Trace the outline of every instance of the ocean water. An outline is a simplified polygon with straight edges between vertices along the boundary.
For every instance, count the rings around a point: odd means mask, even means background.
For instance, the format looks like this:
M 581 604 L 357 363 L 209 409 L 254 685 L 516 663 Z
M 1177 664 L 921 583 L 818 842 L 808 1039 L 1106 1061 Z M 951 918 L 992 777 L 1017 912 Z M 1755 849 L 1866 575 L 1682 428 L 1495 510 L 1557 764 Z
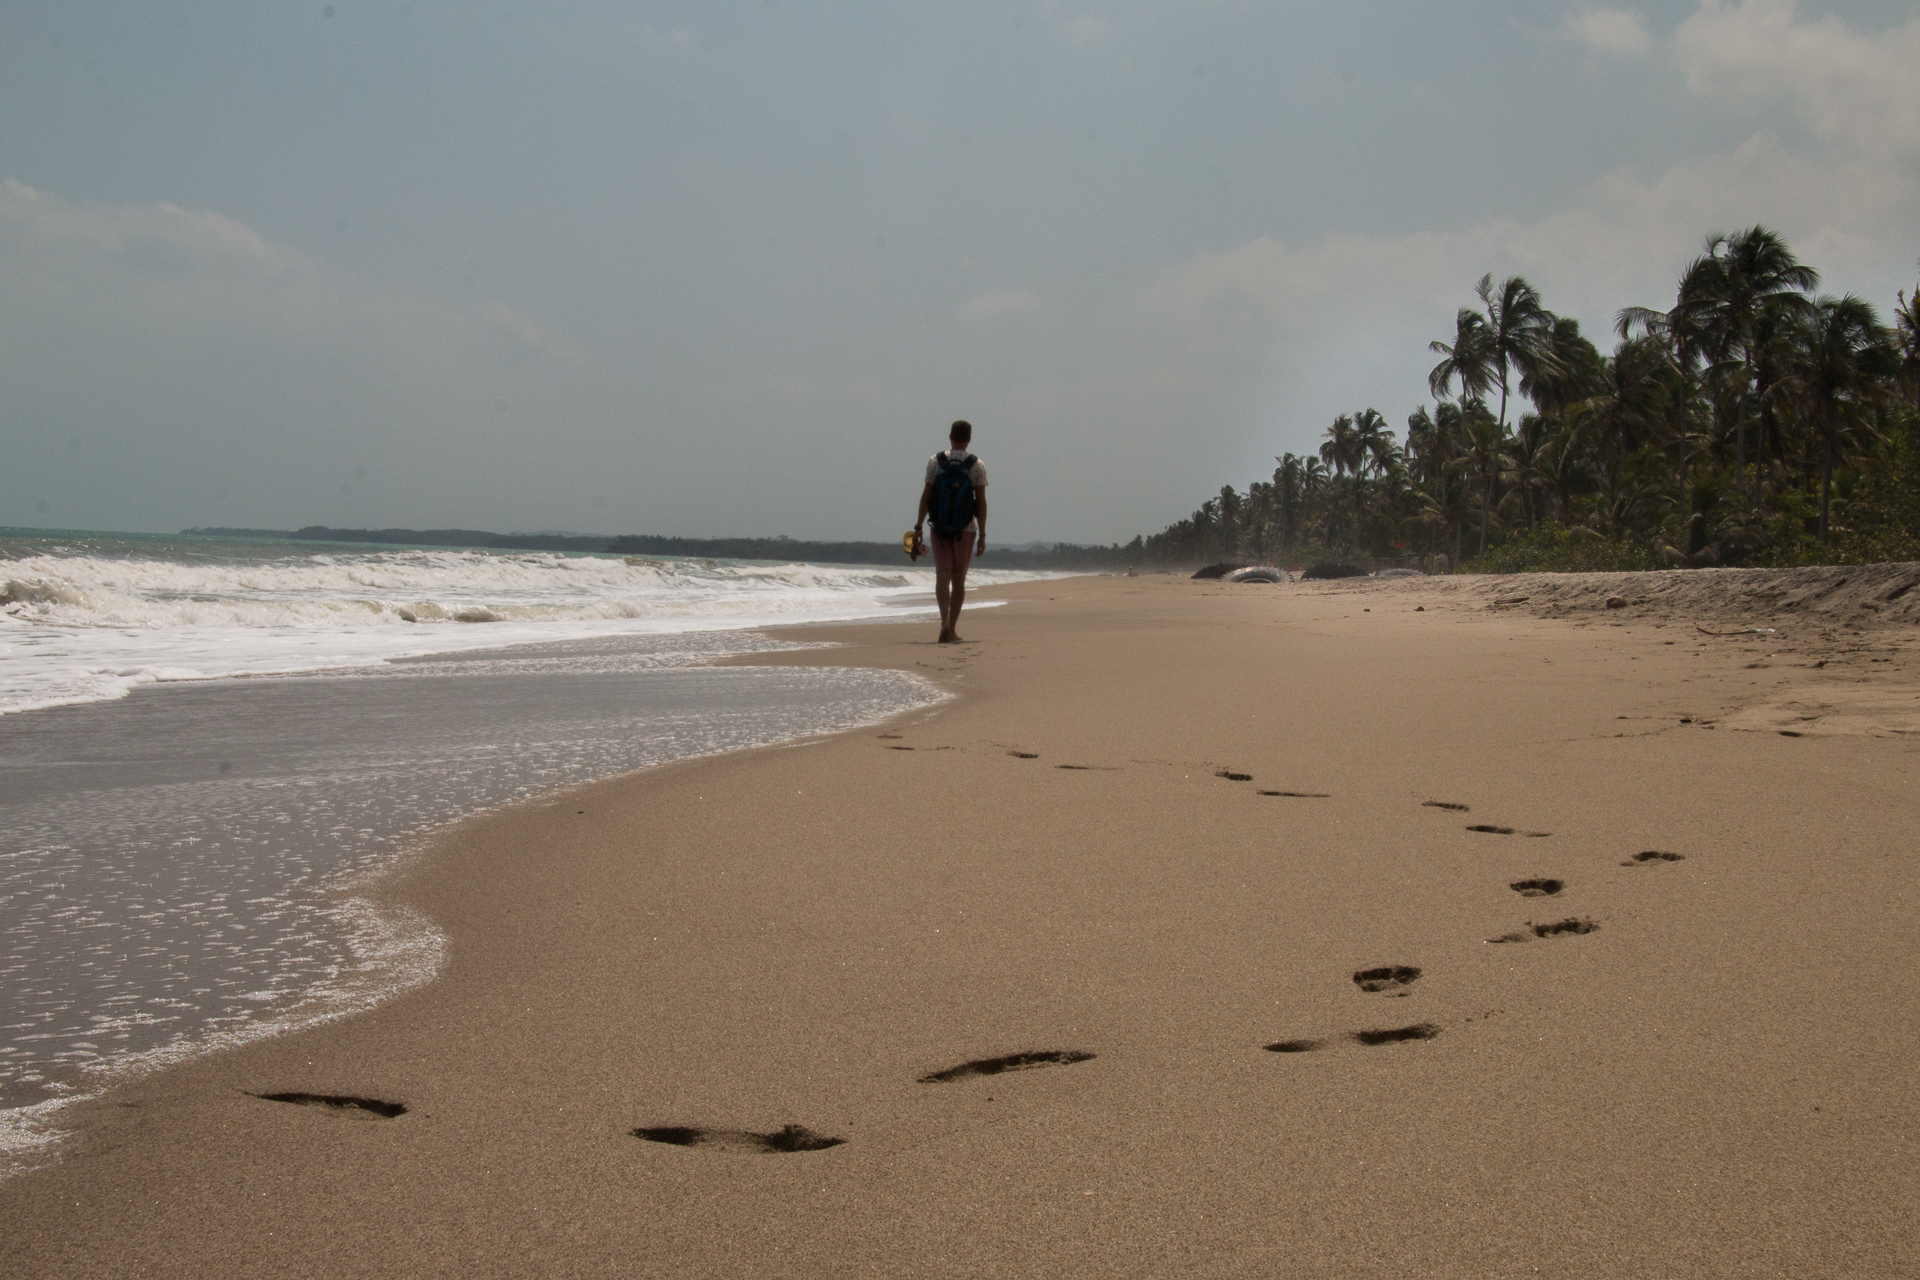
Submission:
M 343 545 L 82 533 L 50 536 L 0 528 L 0 713 L 116 698 L 144 683 L 372 665 L 402 657 L 617 634 L 640 635 L 897 616 L 904 606 L 931 610 L 932 570 L 903 563 L 897 568 L 429 549 L 366 549 Z M 969 585 L 982 586 L 1046 576 L 975 568 Z
M 0 1163 L 15 1170 L 45 1156 L 61 1104 L 168 1061 L 353 1012 L 432 978 L 443 942 L 429 921 L 375 906 L 359 890 L 437 826 L 492 806 L 670 760 L 787 741 L 870 723 L 939 699 L 931 685 L 900 671 L 706 666 L 718 656 L 793 647 L 755 629 L 771 623 L 931 615 L 929 571 L 411 550 L 369 550 L 94 536 L 0 539 L 0 576 L 12 585 L 0 628 L 0 998 Z

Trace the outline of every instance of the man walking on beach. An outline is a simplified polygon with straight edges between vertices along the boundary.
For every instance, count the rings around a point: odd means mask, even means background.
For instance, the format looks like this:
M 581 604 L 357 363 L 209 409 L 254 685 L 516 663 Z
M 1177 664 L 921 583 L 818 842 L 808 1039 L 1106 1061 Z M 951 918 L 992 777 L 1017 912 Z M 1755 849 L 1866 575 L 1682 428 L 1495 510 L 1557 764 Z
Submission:
M 984 492 L 987 482 L 985 467 L 969 451 L 972 429 L 968 421 L 954 421 L 949 434 L 951 448 L 929 458 L 915 528 L 916 537 L 932 516 L 932 552 L 936 574 L 936 596 L 941 615 L 940 643 L 960 643 L 956 625 L 964 598 L 965 577 L 972 557 L 985 552 L 984 524 L 988 512 Z

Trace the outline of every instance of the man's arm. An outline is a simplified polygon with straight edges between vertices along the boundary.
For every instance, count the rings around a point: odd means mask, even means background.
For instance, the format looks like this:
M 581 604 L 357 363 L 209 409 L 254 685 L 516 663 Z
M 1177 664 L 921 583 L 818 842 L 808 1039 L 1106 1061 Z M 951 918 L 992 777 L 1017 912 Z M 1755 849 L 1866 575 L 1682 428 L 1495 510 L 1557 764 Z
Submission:
M 976 556 L 984 554 L 986 547 L 985 524 L 987 516 L 987 504 L 983 485 L 976 494 L 976 511 L 977 545 L 974 553 Z M 927 500 L 923 496 L 923 506 Z M 931 493 L 931 485 L 927 490 Z
M 919 530 L 924 526 L 928 518 L 933 491 L 933 486 L 931 482 L 926 482 L 923 487 L 923 491 L 919 501 L 915 529 Z

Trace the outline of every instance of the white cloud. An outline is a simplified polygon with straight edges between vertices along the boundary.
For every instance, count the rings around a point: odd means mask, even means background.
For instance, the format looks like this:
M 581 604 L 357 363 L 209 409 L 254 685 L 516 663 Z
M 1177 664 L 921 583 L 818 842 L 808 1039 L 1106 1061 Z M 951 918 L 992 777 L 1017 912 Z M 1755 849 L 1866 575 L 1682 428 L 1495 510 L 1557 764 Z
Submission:
M 1626 11 L 1611 9 L 1583 9 L 1568 16 L 1566 23 L 1569 34 L 1594 49 L 1606 53 L 1634 56 L 1646 53 L 1652 46 L 1653 40 L 1639 16 Z
M 1877 35 L 1864 35 L 1833 18 L 1801 22 L 1791 0 L 1703 0 L 1666 48 L 1693 90 L 1734 105 L 1788 93 L 1823 135 L 1821 145 L 1801 151 L 1762 131 L 1731 151 L 1695 156 L 1651 177 L 1625 169 L 1602 175 L 1561 211 L 1531 222 L 1496 220 L 1456 230 L 1381 237 L 1336 234 L 1301 246 L 1266 237 L 1170 267 L 1135 297 L 1133 342 L 1167 356 L 1151 375 L 1165 389 L 1196 397 L 1260 383 L 1316 418 L 1339 410 L 1346 395 L 1412 402 L 1422 397 L 1430 338 L 1447 336 L 1455 307 L 1472 303 L 1470 285 L 1484 272 L 1527 275 L 1555 311 L 1580 317 L 1591 338 L 1606 345 L 1617 309 L 1628 304 L 1666 305 L 1681 267 L 1708 234 L 1762 223 L 1784 234 L 1801 258 L 1822 270 L 1826 288 L 1858 290 L 1885 304 L 1910 269 L 1920 217 L 1920 170 L 1907 157 L 1920 142 L 1920 18 Z M 1637 18 L 1623 11 L 1588 8 L 1568 18 L 1569 32 L 1594 48 L 1632 54 L 1655 47 Z
M 1035 312 L 1040 308 L 1041 302 L 1038 294 L 1030 290 L 1016 290 L 982 294 L 970 299 L 960 309 L 957 316 L 970 324 Z
M 406 287 L 381 287 L 273 241 L 234 219 L 168 204 L 116 205 L 77 202 L 6 180 L 0 190 L 0 371 L 16 409 L 0 426 L 0 506 L 24 516 L 81 527 L 176 528 L 193 522 L 244 524 L 454 522 L 463 508 L 512 512 L 544 502 L 557 511 L 602 481 L 607 463 L 577 426 L 594 374 L 536 321 L 499 301 L 469 306 Z
M 1828 287 L 1891 297 L 1895 279 L 1911 265 L 1911 226 L 1920 225 L 1920 181 L 1859 156 L 1811 159 L 1760 133 L 1734 151 L 1687 160 L 1648 181 L 1626 169 L 1602 176 L 1571 206 L 1535 222 L 1497 220 L 1455 231 L 1384 237 L 1338 234 L 1300 246 L 1265 237 L 1167 269 L 1135 296 L 1129 342 L 1141 357 L 1129 362 L 1122 397 L 1170 406 L 1207 404 L 1243 421 L 1276 448 L 1307 445 L 1335 414 L 1372 404 L 1395 418 L 1427 398 L 1428 340 L 1449 337 L 1456 308 L 1474 304 L 1470 286 L 1482 273 L 1526 275 L 1554 311 L 1579 318 L 1590 339 L 1608 349 L 1615 315 L 1625 305 L 1667 306 L 1682 268 L 1708 233 L 1763 223 L 1784 233 L 1800 257 L 1823 270 Z M 1287 442 L 1270 440 L 1275 421 L 1294 434 Z
M 168 343 L 239 335 L 252 342 L 351 341 L 388 349 L 474 351 L 496 358 L 580 359 L 528 317 L 497 301 L 470 308 L 417 291 L 377 288 L 268 239 L 233 219 L 165 203 L 120 206 L 69 201 L 8 178 L 0 182 L 0 281 L 8 303 L 45 318 L 59 316 L 85 327 L 122 332 L 145 330 Z
M 1863 34 L 1831 14 L 1816 21 L 1799 21 L 1794 0 L 1702 0 L 1699 10 L 1676 30 L 1671 49 L 1689 87 L 1702 95 L 1739 104 L 1772 95 L 1788 95 L 1823 136 L 1868 153 L 1914 153 L 1920 148 L 1920 16 L 1874 35 Z

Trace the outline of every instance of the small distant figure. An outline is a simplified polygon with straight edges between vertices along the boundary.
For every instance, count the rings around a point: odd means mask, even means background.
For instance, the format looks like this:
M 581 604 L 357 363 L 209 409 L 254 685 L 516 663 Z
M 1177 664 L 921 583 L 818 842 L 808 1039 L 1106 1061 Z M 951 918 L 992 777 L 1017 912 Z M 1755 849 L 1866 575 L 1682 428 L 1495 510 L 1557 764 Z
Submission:
M 936 574 L 936 596 L 941 615 L 940 643 L 961 643 L 956 626 L 964 599 L 965 577 L 972 558 L 986 551 L 985 525 L 987 476 L 984 466 L 970 451 L 972 428 L 966 420 L 954 421 L 949 432 L 950 448 L 929 458 L 914 533 L 916 540 L 931 516 L 931 548 Z

